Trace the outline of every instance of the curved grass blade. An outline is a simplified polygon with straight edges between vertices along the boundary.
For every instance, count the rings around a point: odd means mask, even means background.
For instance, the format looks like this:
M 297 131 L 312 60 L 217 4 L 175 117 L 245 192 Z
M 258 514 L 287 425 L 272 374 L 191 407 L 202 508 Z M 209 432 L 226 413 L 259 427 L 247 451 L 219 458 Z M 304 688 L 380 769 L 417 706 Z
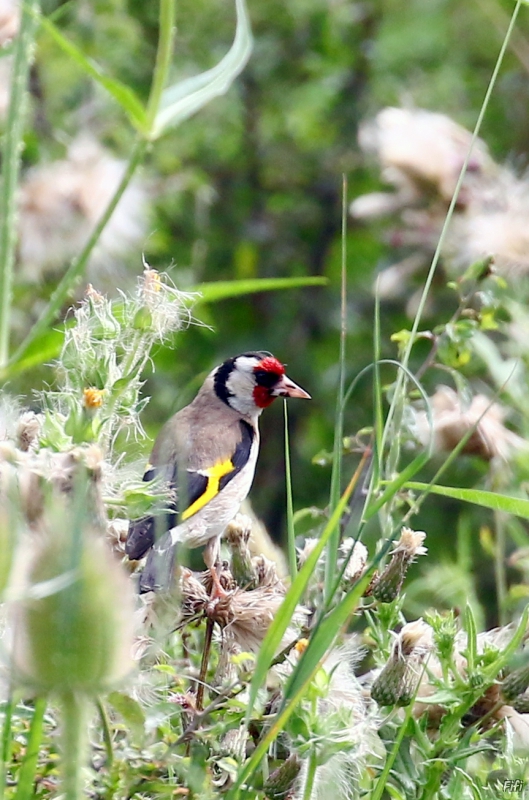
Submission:
M 236 0 L 237 26 L 233 44 L 226 56 L 213 68 L 193 77 L 179 82 L 164 90 L 161 96 L 160 107 L 154 121 L 151 138 L 156 139 L 169 128 L 174 127 L 193 114 L 214 98 L 227 92 L 233 82 L 246 65 L 252 50 L 252 38 L 248 13 L 244 0 Z
M 432 485 L 420 482 L 407 481 L 403 484 L 405 488 L 422 492 L 426 494 L 431 493 L 459 500 L 497 511 L 502 511 L 529 520 L 529 499 L 515 497 L 484 490 L 460 488 L 438 485 Z
M 314 277 L 277 278 L 261 278 L 231 281 L 217 281 L 205 283 L 192 287 L 187 291 L 200 293 L 196 303 L 209 303 L 257 292 L 266 291 L 274 291 L 284 289 L 327 285 L 328 281 L 325 277 Z
M 246 715 L 247 723 L 251 715 L 258 691 L 264 682 L 273 659 L 279 647 L 297 606 L 301 600 L 311 575 L 327 542 L 338 524 L 346 508 L 350 496 L 362 472 L 364 459 L 362 459 L 350 482 L 325 527 L 321 537 L 301 568 L 287 593 L 283 602 L 262 643 L 250 687 Z

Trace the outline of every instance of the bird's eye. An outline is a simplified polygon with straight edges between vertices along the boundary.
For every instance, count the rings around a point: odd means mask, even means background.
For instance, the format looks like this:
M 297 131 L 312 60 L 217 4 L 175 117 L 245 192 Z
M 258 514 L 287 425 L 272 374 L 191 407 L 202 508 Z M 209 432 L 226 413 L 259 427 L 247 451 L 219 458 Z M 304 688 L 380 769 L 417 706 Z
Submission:
M 255 378 L 258 385 L 268 388 L 273 388 L 278 381 L 280 377 L 279 375 L 273 372 L 268 370 L 256 369 L 254 373 Z

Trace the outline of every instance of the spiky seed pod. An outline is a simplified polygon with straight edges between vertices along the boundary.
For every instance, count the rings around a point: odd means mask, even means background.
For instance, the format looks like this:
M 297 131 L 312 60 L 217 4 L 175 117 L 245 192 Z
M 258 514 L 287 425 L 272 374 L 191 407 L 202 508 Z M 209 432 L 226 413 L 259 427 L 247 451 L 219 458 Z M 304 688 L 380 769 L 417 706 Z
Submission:
M 404 626 L 395 640 L 389 660 L 372 684 L 371 691 L 372 698 L 380 705 L 406 705 L 411 702 L 416 692 L 421 677 L 423 660 L 430 651 L 433 644 L 432 628 L 420 619 Z
M 266 797 L 270 800 L 287 800 L 295 784 L 301 769 L 301 761 L 296 754 L 292 754 L 275 770 L 270 774 L 264 785 L 263 789 Z
M 392 557 L 389 564 L 380 574 L 370 588 L 370 594 L 380 602 L 389 603 L 394 602 L 400 591 L 407 571 L 410 565 L 414 561 L 416 556 L 425 554 L 427 550 L 423 545 L 426 534 L 422 531 L 415 531 L 403 526 L 400 538 L 392 552 Z
M 184 622 L 195 617 L 199 614 L 205 614 L 206 608 L 209 601 L 209 596 L 204 586 L 195 573 L 188 569 L 182 569 L 179 583 L 181 600 L 181 617 Z
M 518 713 L 523 714 L 529 714 L 529 692 L 525 691 L 524 693 L 517 696 L 511 703 L 513 707 Z
M 231 561 L 231 568 L 233 576 L 239 587 L 252 589 L 256 587 L 258 583 L 258 576 L 252 562 L 251 552 L 249 546 L 249 540 L 252 528 L 252 520 L 246 515 L 238 514 L 235 518 L 228 526 L 225 533 L 225 539 L 231 551 L 232 556 Z
M 397 704 L 405 687 L 405 677 L 407 669 L 407 665 L 404 659 L 398 660 L 390 660 L 376 678 L 371 687 L 371 697 L 379 706 L 388 706 Z
M 521 667 L 512 671 L 504 680 L 501 687 L 502 695 L 508 703 L 524 693 L 529 686 L 529 663 Z

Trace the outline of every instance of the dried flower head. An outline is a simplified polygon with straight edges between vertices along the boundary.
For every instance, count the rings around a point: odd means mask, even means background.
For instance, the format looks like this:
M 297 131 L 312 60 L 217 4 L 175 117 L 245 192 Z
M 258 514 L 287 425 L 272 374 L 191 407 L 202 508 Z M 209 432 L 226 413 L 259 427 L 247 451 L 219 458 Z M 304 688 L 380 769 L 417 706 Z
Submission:
M 82 135 L 72 143 L 64 160 L 36 167 L 28 172 L 22 184 L 20 194 L 19 245 L 20 268 L 25 280 L 38 281 L 43 274 L 60 268 L 82 249 L 100 216 L 118 187 L 125 170 L 125 163 L 113 157 L 93 137 Z M 147 215 L 147 193 L 144 185 L 136 179 L 126 190 L 103 233 L 90 261 L 89 271 L 103 279 L 110 269 L 116 269 L 124 255 L 139 245 L 145 235 Z M 115 279 L 108 282 L 109 289 L 114 287 Z
M 0 47 L 3 47 L 10 43 L 13 38 L 17 35 L 19 29 L 21 13 L 20 0 L 0 0 Z
M 306 537 L 303 547 L 298 549 L 298 565 L 301 567 L 305 562 L 314 549 L 318 542 L 317 538 Z
M 433 191 L 447 203 L 451 201 L 460 172 L 470 147 L 472 134 L 445 115 L 419 109 L 407 109 L 390 107 L 380 111 L 373 122 L 362 124 L 359 133 L 359 144 L 367 152 L 374 152 L 380 162 L 383 178 L 407 193 L 409 197 L 419 197 L 427 190 Z M 495 166 L 483 141 L 478 139 L 474 144 L 468 167 L 469 176 L 488 174 L 495 171 Z
M 340 553 L 345 561 L 351 552 L 351 556 L 348 561 L 344 574 L 345 581 L 352 584 L 362 576 L 366 568 L 368 557 L 368 552 L 366 547 L 362 542 L 349 538 L 345 538 L 340 545 Z
M 139 278 L 138 293 L 139 310 L 136 315 L 135 324 L 137 328 L 152 330 L 158 340 L 162 340 L 170 333 L 181 329 L 192 321 L 190 306 L 196 297 L 194 293 L 186 293 L 179 290 L 174 286 L 167 275 L 158 272 L 150 267 L 144 262 L 144 274 Z
M 40 434 L 42 429 L 43 419 L 43 415 L 34 413 L 33 411 L 26 411 L 21 414 L 17 424 L 16 437 L 16 443 L 19 449 L 24 452 L 37 447 Z
M 433 429 L 431 431 L 426 412 L 417 412 L 415 422 L 418 436 L 423 445 L 428 446 L 432 437 L 435 450 L 439 452 L 452 451 L 468 432 L 474 429 L 463 448 L 464 453 L 476 455 L 486 460 L 496 457 L 507 461 L 513 450 L 524 447 L 524 441 L 505 427 L 503 423 L 506 413 L 502 406 L 479 394 L 474 397 L 469 405 L 465 405 L 457 393 L 449 387 L 444 385 L 439 387 L 431 399 Z
M 339 797 L 356 797 L 355 791 L 359 779 L 368 767 L 379 763 L 383 755 L 383 747 L 378 737 L 378 713 L 373 704 L 366 703 L 362 686 L 354 674 L 354 668 L 364 654 L 356 637 L 351 637 L 345 645 L 331 650 L 326 657 L 316 678 L 318 693 L 316 718 L 313 722 L 315 728 L 309 732 L 308 741 L 303 741 L 303 734 L 299 743 L 301 752 L 307 743 L 316 756 L 317 767 L 311 797 L 321 800 L 329 796 L 329 791 Z M 295 798 L 302 798 L 306 784 L 307 770 L 307 760 L 304 760 Z
M 458 272 L 465 269 L 470 265 L 486 257 L 493 257 L 495 268 L 500 274 L 508 274 L 514 277 L 529 270 L 529 233 L 526 222 L 529 211 L 529 174 L 518 177 L 509 168 L 503 168 L 493 181 L 482 182 L 479 191 L 472 196 L 472 200 L 456 217 L 449 231 L 444 250 L 451 267 Z

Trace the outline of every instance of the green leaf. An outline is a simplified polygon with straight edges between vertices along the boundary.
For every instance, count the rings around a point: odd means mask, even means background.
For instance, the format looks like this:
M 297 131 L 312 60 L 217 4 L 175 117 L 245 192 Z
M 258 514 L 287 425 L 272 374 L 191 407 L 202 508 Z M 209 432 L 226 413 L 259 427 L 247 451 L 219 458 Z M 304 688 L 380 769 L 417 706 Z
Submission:
M 64 329 L 52 329 L 33 343 L 24 353 L 21 359 L 8 365 L 4 368 L 0 370 L 0 380 L 4 380 L 7 378 L 23 372 L 53 359 L 57 357 L 61 350 L 64 338 Z
M 201 284 L 190 288 L 189 292 L 198 292 L 201 296 L 197 298 L 196 303 L 209 303 L 253 293 L 265 291 L 272 291 L 310 286 L 319 286 L 326 285 L 328 281 L 323 277 L 296 277 L 292 278 L 263 278 L 229 281 L 218 281 Z
M 283 705 L 287 704 L 312 678 L 325 654 L 329 651 L 340 630 L 355 610 L 371 577 L 370 573 L 357 583 L 354 587 L 333 610 L 330 614 L 320 620 L 317 627 L 313 633 L 307 647 L 290 678 L 285 689 Z
M 118 712 L 130 728 L 135 738 L 138 739 L 142 737 L 144 733 L 145 717 L 142 709 L 138 702 L 126 694 L 121 692 L 114 691 L 109 694 L 107 698 L 108 703 Z
M 363 519 L 368 520 L 390 500 L 391 500 L 402 487 L 411 488 L 411 483 L 408 479 L 415 474 L 426 464 L 430 456 L 426 453 L 421 453 L 392 481 L 386 487 L 382 495 L 370 504 L 366 510 Z
M 169 128 L 175 126 L 196 112 L 214 98 L 227 92 L 234 80 L 244 68 L 250 56 L 252 48 L 252 36 L 245 0 L 235 0 L 237 16 L 236 32 L 233 44 L 226 56 L 213 68 L 191 78 L 179 82 L 164 90 L 161 98 L 160 107 L 154 122 L 151 138 L 156 139 Z
M 141 132 L 145 132 L 146 120 L 145 108 L 138 97 L 130 87 L 115 79 L 106 76 L 98 64 L 85 56 L 83 52 L 72 42 L 67 39 L 49 19 L 41 18 L 41 25 L 54 40 L 59 47 L 76 63 L 79 68 L 103 87 L 117 102 L 127 115 L 132 125 Z
M 433 485 L 411 481 L 404 484 L 405 488 L 428 493 L 432 493 L 474 504 L 494 510 L 506 512 L 525 519 L 529 519 L 529 500 L 527 499 L 505 495 L 484 490 L 459 488 L 439 485 Z

